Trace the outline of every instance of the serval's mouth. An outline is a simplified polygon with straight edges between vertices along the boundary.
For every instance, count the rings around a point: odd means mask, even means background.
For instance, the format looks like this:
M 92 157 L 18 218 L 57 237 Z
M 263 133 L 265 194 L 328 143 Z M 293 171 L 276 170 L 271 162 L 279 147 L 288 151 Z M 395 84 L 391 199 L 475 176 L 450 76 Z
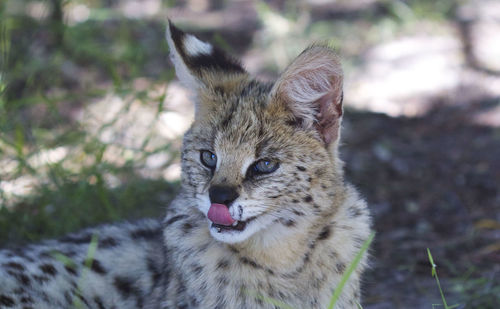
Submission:
M 212 222 L 211 228 L 216 228 L 218 233 L 221 233 L 229 231 L 236 231 L 240 232 L 244 230 L 249 222 L 253 221 L 256 217 L 252 217 L 245 221 L 235 221 L 230 225 L 226 225 Z
M 242 220 L 236 220 L 232 218 L 229 211 L 229 207 L 224 204 L 212 203 L 209 210 L 207 214 L 208 219 L 212 222 L 211 228 L 216 229 L 217 233 L 221 233 L 225 232 L 234 231 L 240 232 L 244 231 L 248 223 L 249 223 L 256 218 L 252 217 L 244 221 Z

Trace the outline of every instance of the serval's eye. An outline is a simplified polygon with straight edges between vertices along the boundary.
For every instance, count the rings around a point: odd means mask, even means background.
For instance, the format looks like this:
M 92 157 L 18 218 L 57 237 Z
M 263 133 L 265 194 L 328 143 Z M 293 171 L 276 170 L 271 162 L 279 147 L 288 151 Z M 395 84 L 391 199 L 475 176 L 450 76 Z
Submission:
M 254 175 L 255 174 L 268 174 L 273 172 L 277 170 L 280 164 L 276 161 L 265 159 L 258 161 L 254 163 L 252 167 Z
M 202 150 L 200 153 L 200 159 L 201 161 L 205 166 L 210 168 L 213 169 L 216 167 L 217 161 L 217 156 L 213 153 L 207 150 Z

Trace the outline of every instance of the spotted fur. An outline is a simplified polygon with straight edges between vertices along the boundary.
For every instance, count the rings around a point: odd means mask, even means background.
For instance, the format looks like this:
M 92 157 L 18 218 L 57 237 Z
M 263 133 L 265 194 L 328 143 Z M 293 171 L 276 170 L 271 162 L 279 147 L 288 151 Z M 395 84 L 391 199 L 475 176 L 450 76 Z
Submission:
M 112 225 L 84 231 L 61 239 L 23 248 L 0 251 L 0 308 L 68 308 L 76 303 L 87 308 L 276 308 L 270 298 L 295 308 L 325 308 L 342 275 L 370 233 L 370 217 L 365 203 L 353 187 L 344 181 L 341 162 L 337 153 L 342 115 L 342 71 L 337 56 L 328 46 L 315 45 L 305 50 L 285 71 L 275 83 L 265 84 L 253 79 L 238 62 L 211 44 L 201 41 L 169 24 L 167 38 L 178 77 L 192 92 L 195 108 L 195 120 L 184 137 L 182 152 L 182 173 L 181 192 L 168 208 L 163 222 L 144 221 L 133 224 Z M 245 226 L 240 230 L 229 228 L 222 231 L 207 218 L 213 197 L 209 191 L 215 187 L 231 188 L 235 196 L 227 205 L 230 217 Z M 360 300 L 360 279 L 366 264 L 366 256 L 348 280 L 336 308 L 356 308 Z M 255 165 L 260 159 L 272 162 L 278 167 L 267 175 L 255 172 Z M 202 163 L 201 151 L 210 151 L 217 159 L 216 165 L 210 168 Z M 93 234 L 99 237 L 97 253 L 90 260 L 86 254 Z
M 160 222 L 155 220 L 144 220 L 134 223 L 125 223 L 89 229 L 54 240 L 18 248 L 7 248 L 0 251 L 0 308 L 140 308 L 145 304 L 148 296 L 161 279 L 161 274 L 163 267 L 162 230 Z M 94 255 L 89 255 L 90 244 L 98 246 Z

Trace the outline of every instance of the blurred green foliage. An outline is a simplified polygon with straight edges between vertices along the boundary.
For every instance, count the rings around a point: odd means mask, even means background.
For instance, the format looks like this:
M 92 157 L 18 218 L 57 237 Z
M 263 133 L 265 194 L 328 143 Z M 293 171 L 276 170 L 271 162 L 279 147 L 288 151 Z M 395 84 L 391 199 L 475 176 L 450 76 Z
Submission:
M 148 134 L 140 144 L 142 149 L 130 149 L 120 145 L 121 152 L 116 156 L 123 156 L 125 152 L 134 151 L 133 159 L 125 157 L 120 163 L 106 161 L 102 156 L 114 143 L 104 141 L 93 134 L 73 116 L 73 112 L 84 108 L 93 100 L 111 93 L 127 101 L 138 100 L 157 110 L 157 116 L 163 109 L 165 93 L 152 97 L 148 93 L 151 89 L 133 89 L 133 79 L 148 78 L 159 84 L 165 84 L 173 78 L 173 71 L 168 64 L 168 48 L 163 39 L 164 24 L 153 20 L 131 19 L 103 7 L 101 1 L 15 1 L 0 2 L 0 165 L 0 245 L 9 244 L 57 236 L 89 225 L 121 219 L 161 215 L 169 201 L 174 195 L 178 185 L 161 179 L 142 178 L 138 173 L 148 156 L 160 152 L 173 152 L 168 143 L 151 146 Z M 62 14 L 66 4 L 86 4 L 91 9 L 87 21 L 70 25 L 63 18 Z M 33 165 L 42 152 L 60 148 L 68 149 L 66 157 L 56 162 L 47 161 Z M 30 178 L 28 194 L 20 196 L 4 190 L 7 186 L 13 186 Z M 41 4 L 40 12 L 49 14 L 44 18 L 36 18 L 27 14 L 29 6 Z M 98 133 L 114 124 L 113 120 L 96 129 Z M 110 176 L 118 180 L 112 187 L 107 180 Z

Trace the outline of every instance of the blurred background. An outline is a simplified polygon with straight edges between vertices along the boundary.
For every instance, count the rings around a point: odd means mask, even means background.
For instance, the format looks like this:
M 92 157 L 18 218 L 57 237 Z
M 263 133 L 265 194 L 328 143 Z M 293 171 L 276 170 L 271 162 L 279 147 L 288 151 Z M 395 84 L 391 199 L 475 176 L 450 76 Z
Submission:
M 463 308 L 500 308 L 500 1 L 468 0 L 345 0 L 271 1 L 225 0 L 1 0 L 0 5 L 0 247 L 24 244 L 105 222 L 161 215 L 178 189 L 180 172 L 179 157 L 180 138 L 191 122 L 193 108 L 184 90 L 175 79 L 164 36 L 167 16 L 180 27 L 240 57 L 247 70 L 263 80 L 273 80 L 302 49 L 316 41 L 326 41 L 336 47 L 343 60 L 345 72 L 345 117 L 341 154 L 346 163 L 346 177 L 360 189 L 369 201 L 377 234 L 372 252 L 373 264 L 364 281 L 364 308 L 433 308 L 442 303 L 440 293 L 432 274 L 426 248 L 431 250 L 448 304 Z

